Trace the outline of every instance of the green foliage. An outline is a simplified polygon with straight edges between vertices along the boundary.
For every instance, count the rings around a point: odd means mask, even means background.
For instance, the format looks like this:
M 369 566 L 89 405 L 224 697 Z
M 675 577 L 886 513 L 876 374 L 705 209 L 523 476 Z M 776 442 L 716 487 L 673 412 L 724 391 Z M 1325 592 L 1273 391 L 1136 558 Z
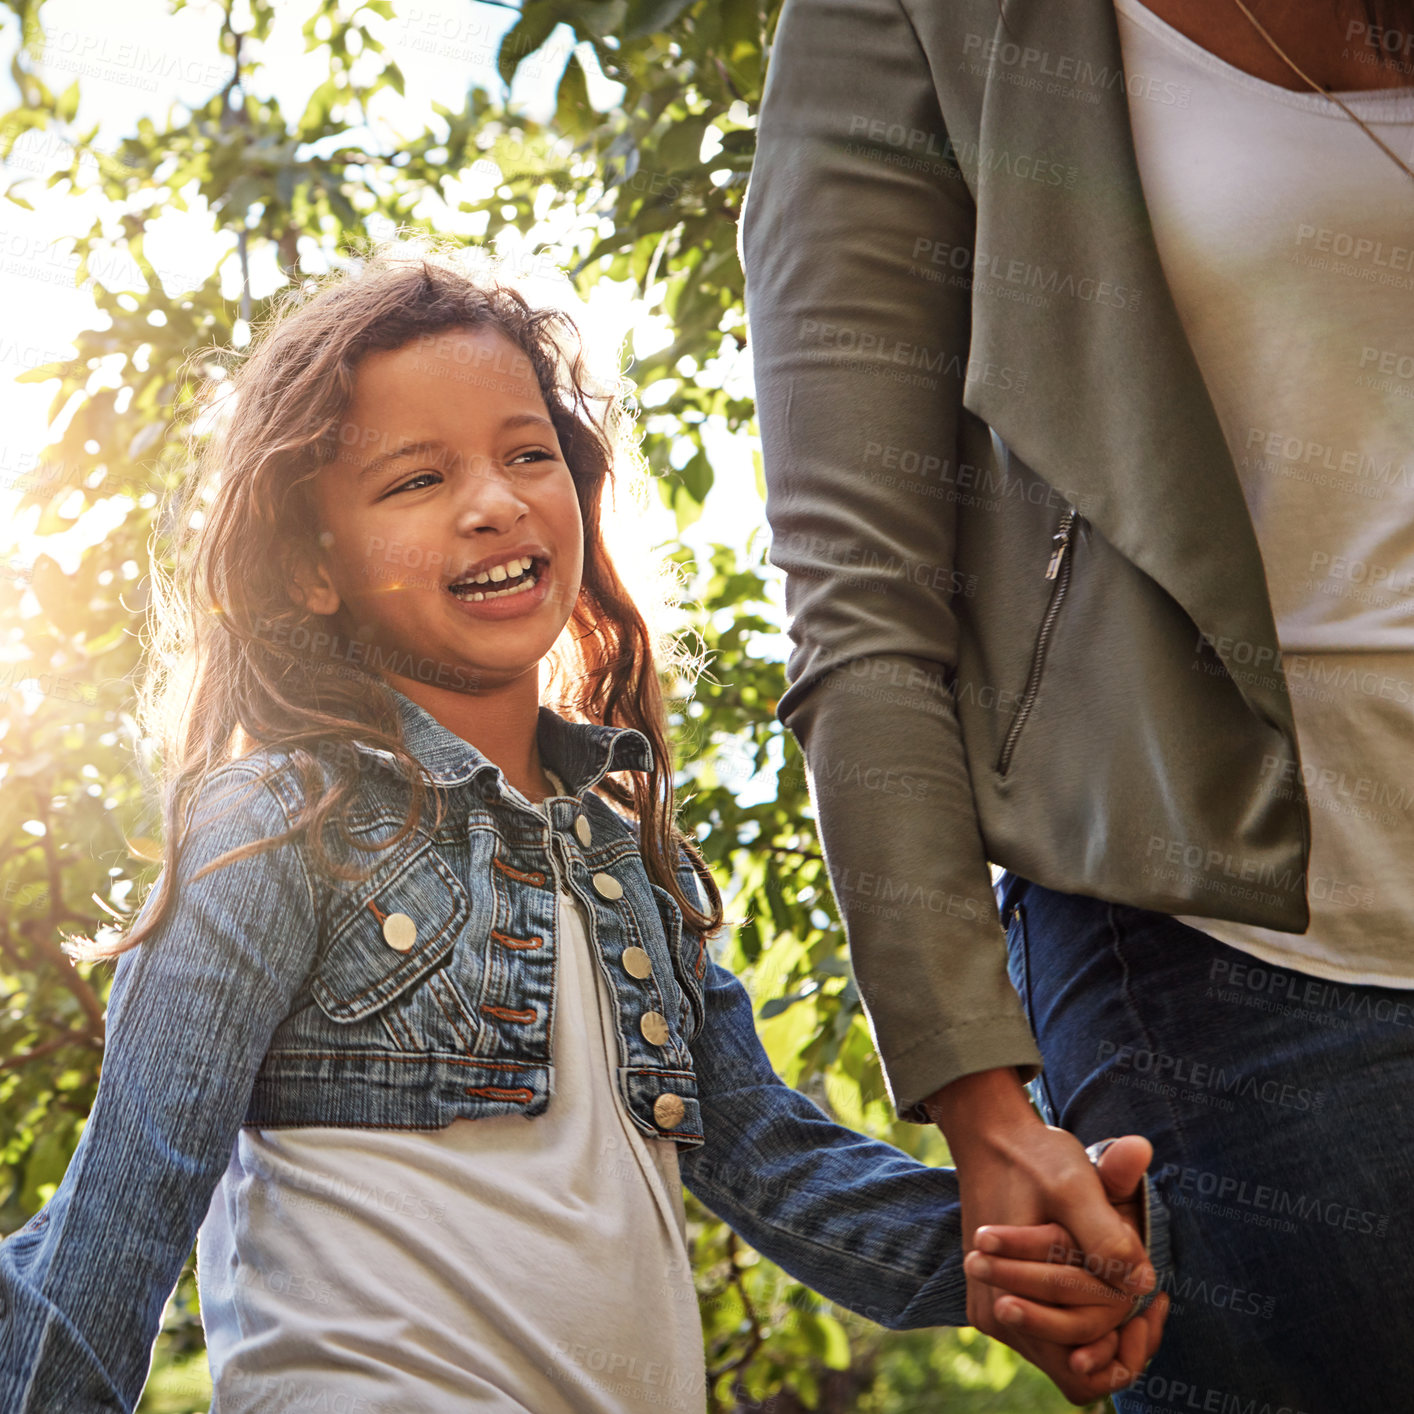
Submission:
M 644 398 L 644 449 L 681 532 L 698 517 L 715 480 L 704 431 L 750 432 L 752 401 L 729 388 L 744 347 L 743 279 L 734 244 L 777 0 L 526 0 L 497 57 L 506 81 L 567 27 L 578 47 L 558 78 L 552 119 L 540 124 L 475 87 L 458 108 L 429 103 L 426 124 L 380 152 L 364 126 L 382 89 L 402 95 L 405 80 L 379 37 L 394 0 L 320 1 L 302 36 L 327 70 L 299 114 L 287 114 L 259 80 L 277 10 L 272 0 L 223 0 L 218 55 L 229 79 L 202 104 L 141 121 L 110 150 L 79 125 L 80 83 L 53 92 L 35 67 L 43 0 L 6 0 L 17 106 L 0 116 L 0 156 L 36 130 L 72 145 L 47 185 L 104 197 L 104 217 L 76 219 L 72 250 L 106 327 L 83 330 L 74 357 L 24 375 L 59 380 L 51 410 L 71 414 L 22 487 L 44 535 L 62 531 L 100 504 L 114 512 L 112 526 L 69 575 L 46 555 L 0 572 L 0 1178 L 0 1232 L 12 1231 L 39 1207 L 61 1177 L 95 1094 L 111 965 L 71 967 L 58 940 L 128 913 L 155 877 L 152 777 L 131 717 L 153 543 L 163 549 L 158 498 L 182 471 L 171 422 L 191 397 L 192 353 L 240 341 L 267 306 L 245 286 L 236 303 L 223 298 L 219 270 L 160 271 L 147 256 L 143 234 L 160 213 L 205 203 L 228 248 L 248 263 L 265 251 L 289 277 L 315 270 L 392 227 L 437 230 L 438 215 L 484 215 L 486 242 L 559 213 L 574 233 L 558 252 L 584 294 L 599 280 L 631 280 L 646 308 L 670 320 L 672 342 L 631 369 Z M 772 715 L 784 687 L 772 572 L 757 542 L 697 558 L 676 548 L 697 600 L 691 620 L 709 654 L 709 673 L 673 705 L 685 812 L 723 884 L 735 922 L 718 947 L 758 1002 L 761 1032 L 778 1071 L 841 1119 L 935 1163 L 947 1160 L 935 1132 L 894 1123 L 858 1000 L 817 840 L 799 751 Z M 693 1203 L 691 1221 L 715 1410 L 1043 1411 L 1069 1406 L 1011 1352 L 969 1331 L 888 1334 L 799 1288 Z M 210 1394 L 190 1262 L 168 1309 L 143 1414 L 205 1409 Z M 490 162 L 501 180 L 493 196 L 476 208 L 449 196 L 448 180 Z M 623 90 L 608 112 L 589 104 L 593 67 Z M 21 180 L 4 195 L 28 206 Z

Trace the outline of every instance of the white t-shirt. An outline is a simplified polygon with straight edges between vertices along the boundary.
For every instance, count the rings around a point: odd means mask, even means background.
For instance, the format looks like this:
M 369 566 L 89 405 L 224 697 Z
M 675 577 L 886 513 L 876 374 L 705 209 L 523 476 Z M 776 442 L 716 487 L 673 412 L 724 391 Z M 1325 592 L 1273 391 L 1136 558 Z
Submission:
M 546 1113 L 455 1121 L 439 1131 L 328 1128 L 242 1129 L 197 1239 L 199 1296 L 214 1387 L 211 1414 L 457 1414 L 470 1410 L 530 1414 L 620 1414 L 641 1410 L 702 1414 L 706 1404 L 703 1338 L 690 1261 L 675 1144 L 643 1135 L 626 1115 L 612 1080 L 618 1061 L 606 982 L 593 958 L 580 904 L 566 890 L 560 894 L 551 1099 Z
M 1414 182 L 1335 103 L 1311 91 L 1295 92 L 1245 74 L 1183 36 L 1136 0 L 1115 0 L 1131 121 L 1143 190 L 1168 285 L 1233 454 L 1261 549 L 1292 701 L 1313 833 L 1307 888 L 1312 917 L 1305 935 L 1186 914 L 1180 920 L 1270 963 L 1345 982 L 1414 988 L 1414 194 Z M 1414 87 L 1339 95 L 1405 161 L 1414 167 Z

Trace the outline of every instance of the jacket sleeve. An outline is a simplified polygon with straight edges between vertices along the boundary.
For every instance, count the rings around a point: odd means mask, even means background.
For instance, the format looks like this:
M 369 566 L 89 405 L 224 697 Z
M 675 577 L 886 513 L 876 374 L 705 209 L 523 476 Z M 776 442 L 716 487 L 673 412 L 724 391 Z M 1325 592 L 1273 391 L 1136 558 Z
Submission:
M 898 0 L 784 0 L 758 124 L 758 150 L 739 229 L 774 564 L 785 571 L 792 650 L 778 715 L 802 743 L 830 876 L 847 928 L 853 964 L 895 1109 L 902 1119 L 927 1122 L 918 1102 L 960 1075 L 1012 1063 L 1027 1081 L 1039 1072 L 1040 1055 L 1006 971 L 1004 941 L 951 691 L 957 648 L 955 537 L 958 437 L 970 329 L 970 266 L 976 216 L 970 193 L 952 157 L 929 64 L 958 63 L 963 56 L 926 55 Z
M 968 1324 L 959 1192 L 955 1169 L 924 1165 L 898 1149 L 835 1123 L 816 1104 L 777 1077 L 757 1035 L 750 996 L 733 974 L 709 957 L 704 984 L 704 1022 L 691 1045 L 704 1142 L 679 1154 L 680 1173 L 686 1186 L 700 1201 L 779 1267 L 833 1302 L 891 1329 Z M 1168 1209 L 1146 1173 L 1143 1186 L 1142 1237 L 1159 1278 L 1155 1291 L 1171 1288 L 1172 1270 Z M 1109 1140 L 1088 1151 L 1096 1160 Z
M 179 891 L 174 906 L 156 933 L 118 959 L 108 1002 L 106 1039 L 96 1099 L 63 1179 L 44 1209 L 0 1245 L 0 1411 L 19 1414 L 132 1414 L 145 1385 L 162 1316 L 227 1164 L 269 1039 L 314 963 L 317 947 L 315 899 L 298 849 L 290 842 L 192 878 L 201 866 L 233 847 L 285 831 L 289 820 L 272 790 L 244 763 L 211 777 L 192 804 L 190 832 L 178 865 Z
M 705 1020 L 692 1046 L 704 1143 L 678 1155 L 682 1180 L 695 1196 L 767 1258 L 825 1297 L 889 1328 L 967 1324 L 959 1194 L 954 1169 L 927 1167 L 894 1147 L 836 1124 L 813 1102 L 778 1078 L 757 1036 L 750 997 L 738 979 L 714 960 L 708 962 L 704 988 Z

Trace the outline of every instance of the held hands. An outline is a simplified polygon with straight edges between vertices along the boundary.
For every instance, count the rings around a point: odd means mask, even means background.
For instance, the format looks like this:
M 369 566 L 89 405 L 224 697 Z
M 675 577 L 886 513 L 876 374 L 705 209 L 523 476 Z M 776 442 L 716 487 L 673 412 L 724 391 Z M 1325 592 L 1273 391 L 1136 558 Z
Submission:
M 1115 1141 L 1094 1165 L 1075 1136 L 1044 1124 L 1032 1108 L 1013 1068 L 966 1075 L 924 1101 L 926 1110 L 944 1131 L 957 1168 L 967 1255 L 968 1319 L 979 1329 L 1011 1346 L 1046 1373 L 1072 1403 L 1088 1403 L 1132 1382 L 1158 1347 L 1168 1303 L 1163 1294 L 1131 1321 L 1135 1300 L 1154 1288 L 1155 1278 L 1139 1236 L 1142 1175 L 1153 1153 L 1148 1141 L 1137 1135 Z
M 977 1229 L 964 1266 L 969 1279 L 969 1316 L 974 1314 L 972 1287 L 984 1284 L 992 1289 L 992 1317 L 1003 1324 L 990 1334 L 1015 1348 L 1046 1373 L 1073 1403 L 1088 1403 L 1133 1382 L 1158 1348 L 1168 1307 L 1168 1295 L 1160 1294 L 1146 1310 L 1133 1315 L 1136 1303 L 1153 1284 L 1152 1276 L 1137 1289 L 1123 1282 L 1130 1268 L 1113 1271 L 1114 1284 L 1104 1281 L 1060 1223 L 1026 1226 L 988 1224 Z M 1143 1192 L 1140 1182 L 1153 1150 L 1139 1135 L 1116 1140 L 1095 1164 L 1112 1206 L 1137 1228 Z

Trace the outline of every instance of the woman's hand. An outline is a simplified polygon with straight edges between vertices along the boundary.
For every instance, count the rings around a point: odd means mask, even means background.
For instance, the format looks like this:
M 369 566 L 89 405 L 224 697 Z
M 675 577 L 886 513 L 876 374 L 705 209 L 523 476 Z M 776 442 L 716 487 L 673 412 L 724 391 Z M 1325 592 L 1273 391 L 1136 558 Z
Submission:
M 1168 1302 L 1160 1298 L 1127 1326 L 1135 1298 L 1151 1290 L 1156 1280 L 1139 1235 L 1140 1180 L 1153 1151 L 1147 1141 L 1136 1135 L 1114 1142 L 1094 1165 L 1075 1136 L 1041 1122 L 1011 1067 L 961 1077 L 924 1103 L 947 1139 L 957 1169 L 962 1205 L 970 1322 L 1015 1349 L 1050 1376 L 1072 1402 L 1088 1402 L 1133 1381 L 1157 1347 Z M 1012 1282 L 1024 1277 L 1033 1284 L 1010 1295 L 974 1270 L 979 1260 L 1035 1261 L 1039 1227 L 1047 1253 L 1061 1271 L 1040 1275 L 1006 1269 Z M 977 1245 L 979 1227 L 1033 1229 L 1018 1258 L 1015 1234 L 999 1233 L 1004 1247 L 991 1255 Z M 1036 1304 L 1037 1280 L 1051 1293 L 1082 1297 L 1075 1309 Z M 1084 1267 L 1071 1266 L 1068 1255 L 1073 1247 Z M 1094 1299 L 1102 1287 L 1120 1299 Z M 1068 1286 L 1082 1276 L 1094 1285 Z

